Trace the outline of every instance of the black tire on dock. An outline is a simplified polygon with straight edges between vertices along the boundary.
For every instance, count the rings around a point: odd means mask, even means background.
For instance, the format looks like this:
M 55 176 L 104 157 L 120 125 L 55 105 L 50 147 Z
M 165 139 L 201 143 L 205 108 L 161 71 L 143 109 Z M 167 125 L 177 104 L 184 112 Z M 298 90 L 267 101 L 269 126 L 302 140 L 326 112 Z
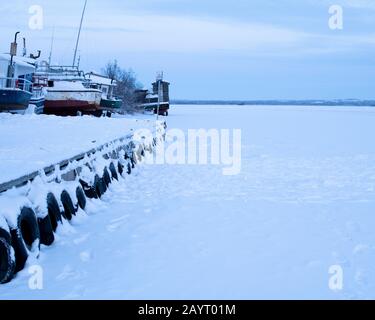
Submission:
M 86 202 L 86 197 L 84 192 L 82 188 L 78 186 L 76 189 L 76 195 L 78 202 L 78 206 L 83 210 L 85 210 L 87 201 Z
M 109 171 L 110 169 L 111 175 L 113 180 L 117 180 L 118 182 L 118 174 L 115 166 L 113 162 L 112 161 L 109 167 Z
M 107 185 L 104 179 L 104 178 L 99 179 L 101 180 L 101 184 L 103 191 L 103 196 L 105 194 L 108 188 L 107 189 Z
M 94 183 L 96 192 L 99 198 L 101 198 L 104 194 L 106 190 L 105 185 L 105 184 L 101 178 L 97 175 L 95 177 Z
M 137 161 L 135 153 L 133 153 L 131 159 L 131 163 L 132 169 L 134 169 L 136 164 L 137 164 Z
M 65 219 L 69 220 L 68 221 L 72 220 L 73 216 L 76 215 L 76 214 L 73 202 L 69 194 L 66 190 L 64 190 L 61 195 L 61 201 L 63 205 L 64 209 L 63 215 Z
M 0 238 L 2 238 L 6 240 L 10 245 L 11 242 L 11 236 L 8 230 L 6 230 L 0 227 Z
M 52 245 L 55 239 L 52 225 L 51 220 L 49 215 L 48 215 L 44 218 L 38 218 L 38 223 L 40 234 L 40 240 L 41 244 L 48 246 Z
M 12 251 L 13 250 L 8 240 L 2 237 L 0 237 L 0 284 L 3 284 L 9 282 L 13 277 L 15 270 L 15 266 L 14 255 Z M 7 233 L 7 238 L 11 236 Z
M 18 216 L 16 229 L 11 230 L 12 242 L 12 247 L 14 248 L 16 265 L 15 271 L 17 272 L 23 269 L 27 260 L 29 253 L 32 249 L 32 247 L 37 241 L 38 249 L 40 245 L 40 233 L 38 225 L 37 218 L 33 210 L 29 208 L 25 207 L 21 211 L 20 216 Z
M 49 215 L 52 228 L 53 231 L 55 232 L 57 228 L 59 222 L 62 222 L 61 213 L 59 205 L 54 194 L 50 193 L 47 196 L 47 201 L 48 215 Z
M 119 161 L 118 164 L 118 173 L 122 176 L 124 171 L 124 167 L 125 168 L 123 164 Z
M 82 180 L 80 180 L 80 183 L 83 189 L 85 196 L 90 199 L 95 199 L 99 198 L 99 196 L 96 191 L 95 187 L 95 183 L 94 186 L 89 185 L 89 184 Z
M 104 184 L 105 182 L 107 189 L 112 181 L 111 178 L 111 177 L 108 171 L 107 167 L 106 166 L 103 172 L 103 176 Z

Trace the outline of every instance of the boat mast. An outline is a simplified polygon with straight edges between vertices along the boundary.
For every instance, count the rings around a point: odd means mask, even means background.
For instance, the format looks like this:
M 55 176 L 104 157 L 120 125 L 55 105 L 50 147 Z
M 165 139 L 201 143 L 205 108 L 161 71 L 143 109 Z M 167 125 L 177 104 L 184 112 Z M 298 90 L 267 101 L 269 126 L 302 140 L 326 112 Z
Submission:
M 55 27 L 53 27 L 52 37 L 51 40 L 51 44 L 49 57 L 48 64 L 50 67 L 51 63 L 52 55 L 54 43 L 55 31 Z
M 85 0 L 85 2 L 81 18 L 79 30 L 77 38 L 77 40 L 74 54 L 73 63 L 73 68 L 75 65 L 77 53 L 80 37 L 83 21 L 86 8 L 87 2 L 87 0 Z

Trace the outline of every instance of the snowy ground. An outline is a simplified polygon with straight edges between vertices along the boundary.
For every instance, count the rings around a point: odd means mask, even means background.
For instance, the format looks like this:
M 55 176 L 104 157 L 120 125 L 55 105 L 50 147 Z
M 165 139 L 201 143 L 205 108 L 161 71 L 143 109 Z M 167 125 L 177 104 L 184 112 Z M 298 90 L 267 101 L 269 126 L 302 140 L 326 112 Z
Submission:
M 223 176 L 220 166 L 194 166 L 146 165 L 120 183 L 112 185 L 103 202 L 91 202 L 87 215 L 75 219 L 72 226 L 67 224 L 59 230 L 57 242 L 51 248 L 43 248 L 39 260 L 30 259 L 29 265 L 38 264 L 44 268 L 44 290 L 33 291 L 28 288 L 29 275 L 26 268 L 12 283 L 0 287 L 0 299 L 20 298 L 33 299 L 200 299 L 305 298 L 342 299 L 375 298 L 375 144 L 372 140 L 375 135 L 375 108 L 243 107 L 178 106 L 172 109 L 168 121 L 169 128 L 242 128 L 243 151 L 242 172 L 237 176 Z M 344 289 L 335 293 L 329 289 L 329 268 L 333 265 L 340 265 L 344 272 Z
M 131 133 L 131 129 L 143 128 L 151 125 L 145 117 L 139 121 L 134 118 L 123 119 L 123 117 L 114 119 L 105 118 L 83 117 L 73 117 L 65 118 L 52 116 L 36 115 L 13 115 L 0 113 L 0 184 L 33 172 L 50 165 L 65 160 L 96 147 Z M 82 127 L 82 120 L 86 125 Z

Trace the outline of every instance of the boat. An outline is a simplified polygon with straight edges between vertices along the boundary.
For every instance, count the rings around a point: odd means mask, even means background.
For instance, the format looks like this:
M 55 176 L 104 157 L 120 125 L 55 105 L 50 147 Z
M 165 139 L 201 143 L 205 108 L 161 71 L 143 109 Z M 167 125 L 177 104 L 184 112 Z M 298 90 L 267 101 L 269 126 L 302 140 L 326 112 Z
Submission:
M 45 91 L 45 96 L 44 113 L 48 115 L 68 116 L 87 115 L 92 115 L 101 116 L 101 111 L 100 107 L 102 92 L 99 90 L 85 86 L 86 80 L 83 72 L 79 70 L 77 66 L 50 66 L 44 62 L 43 64 L 36 73 L 36 83 L 41 83 Z
M 17 37 L 19 33 L 17 31 L 14 42 L 11 45 L 11 51 L 12 52 L 0 55 L 0 112 L 4 112 L 24 114 L 30 104 L 34 104 L 36 113 L 42 113 L 44 102 L 44 97 L 43 90 L 34 87 L 34 76 L 37 66 L 37 60 L 40 56 L 40 52 L 35 56 L 31 54 L 30 57 L 26 57 L 26 41 L 24 38 L 24 48 L 22 57 L 17 56 Z
M 170 83 L 163 79 L 163 74 L 162 72 L 157 75 L 156 81 L 152 85 L 152 89 L 148 90 L 144 89 L 136 91 L 137 101 L 138 105 L 143 108 L 147 112 L 151 112 L 158 115 L 164 116 L 168 116 L 170 107 L 169 93 L 169 89 Z
M 33 74 L 35 67 L 17 57 L 12 57 L 8 54 L 0 54 L 0 112 L 19 113 L 23 113 L 28 107 L 32 94 L 32 83 L 29 79 L 29 76 Z
M 114 89 L 116 88 L 117 84 L 116 80 L 110 78 L 93 72 L 89 72 L 85 76 L 87 84 L 90 88 L 100 90 L 102 93 L 100 105 L 100 110 L 105 114 L 117 113 L 121 113 L 121 109 L 123 104 L 122 100 L 114 96 Z

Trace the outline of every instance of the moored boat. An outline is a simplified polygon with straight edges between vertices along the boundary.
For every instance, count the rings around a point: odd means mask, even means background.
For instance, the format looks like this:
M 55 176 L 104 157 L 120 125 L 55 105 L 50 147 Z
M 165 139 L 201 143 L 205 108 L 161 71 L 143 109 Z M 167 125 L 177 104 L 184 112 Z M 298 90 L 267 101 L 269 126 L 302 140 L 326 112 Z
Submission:
M 31 104 L 35 106 L 35 113 L 41 113 L 44 105 L 44 94 L 41 88 L 34 87 L 34 76 L 37 66 L 37 60 L 40 56 L 40 50 L 37 55 L 30 54 L 30 57 L 26 57 L 26 40 L 24 37 L 23 41 L 24 45 L 22 57 L 17 56 L 17 37 L 19 33 L 18 31 L 15 35 L 15 39 L 11 46 L 10 53 L 0 55 L 0 112 L 19 113 L 23 114 L 29 106 Z
M 0 112 L 20 113 L 24 113 L 28 106 L 32 95 L 32 82 L 30 81 L 30 77 L 35 70 L 35 66 L 28 63 L 23 59 L 19 57 L 12 57 L 8 54 L 2 54 L 0 57 Z
M 37 82 L 45 82 L 45 98 L 44 113 L 49 115 L 70 116 L 75 116 L 81 114 L 100 115 L 101 90 L 89 88 L 84 85 L 85 81 L 83 72 L 79 71 L 77 67 L 65 67 L 61 66 L 55 67 L 51 67 L 44 65 L 37 71 Z
M 164 116 L 168 116 L 170 107 L 169 94 L 169 89 L 170 83 L 164 80 L 163 79 L 163 73 L 158 73 L 156 81 L 152 85 L 152 90 L 136 90 L 137 100 L 138 104 L 143 107 L 145 111 L 152 112 L 156 114 Z
M 123 104 L 123 101 L 114 96 L 114 90 L 117 85 L 116 81 L 105 76 L 97 74 L 93 72 L 85 74 L 85 77 L 89 87 L 95 89 L 100 90 L 102 93 L 100 105 L 100 109 L 104 113 L 121 113 L 121 109 Z

